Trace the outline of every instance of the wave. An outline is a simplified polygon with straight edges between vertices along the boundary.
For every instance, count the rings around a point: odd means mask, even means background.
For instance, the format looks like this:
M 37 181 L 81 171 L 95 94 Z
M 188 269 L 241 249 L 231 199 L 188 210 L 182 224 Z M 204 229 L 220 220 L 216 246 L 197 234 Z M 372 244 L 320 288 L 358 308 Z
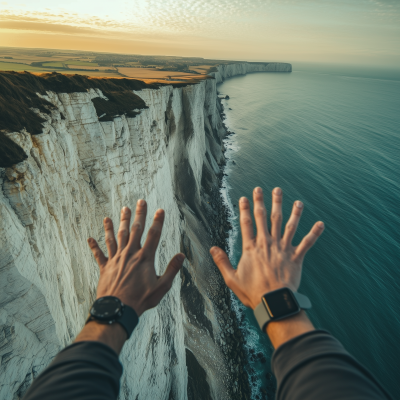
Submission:
M 259 343 L 259 334 L 252 324 L 248 320 L 245 315 L 247 309 L 231 291 L 231 304 L 239 322 L 239 327 L 243 333 L 245 340 L 245 348 L 248 366 L 247 371 L 249 375 L 252 399 L 259 399 L 258 395 L 263 384 L 262 380 L 257 372 L 258 370 L 257 363 L 260 359 L 255 357 L 254 355 L 264 354 L 265 350 Z M 236 259 L 235 248 L 240 230 L 239 221 L 239 217 L 236 211 L 229 193 L 230 187 L 228 180 L 229 173 L 232 171 L 232 167 L 237 165 L 233 159 L 235 153 L 241 149 L 235 140 L 235 135 L 224 138 L 225 156 L 228 160 L 224 170 L 225 174 L 222 180 L 222 185 L 220 192 L 222 198 L 225 205 L 229 211 L 229 221 L 232 227 L 228 239 L 228 255 L 235 269 L 236 267 Z M 227 121 L 225 122 L 228 127 Z

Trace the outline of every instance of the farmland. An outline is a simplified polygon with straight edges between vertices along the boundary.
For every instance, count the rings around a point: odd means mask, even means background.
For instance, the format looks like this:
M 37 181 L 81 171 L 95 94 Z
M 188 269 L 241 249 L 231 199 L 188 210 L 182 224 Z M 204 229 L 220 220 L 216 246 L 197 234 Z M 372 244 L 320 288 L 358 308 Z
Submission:
M 99 77 L 125 77 L 143 80 L 150 82 L 163 82 L 168 83 L 190 81 L 204 79 L 212 68 L 219 64 L 228 62 L 221 60 L 207 60 L 202 58 L 190 57 L 156 56 L 99 53 L 79 51 L 39 49 L 11 48 L 0 47 L 0 70 L 13 71 L 26 71 L 36 74 L 54 72 L 65 74 L 76 74 Z

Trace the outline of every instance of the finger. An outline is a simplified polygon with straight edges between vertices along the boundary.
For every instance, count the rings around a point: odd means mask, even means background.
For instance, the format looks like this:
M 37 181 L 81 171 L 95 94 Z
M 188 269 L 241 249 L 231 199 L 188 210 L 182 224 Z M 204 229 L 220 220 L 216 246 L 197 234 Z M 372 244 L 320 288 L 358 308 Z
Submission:
M 134 252 L 138 251 L 141 247 L 141 240 L 145 225 L 146 218 L 147 212 L 147 204 L 145 200 L 139 199 L 137 202 L 135 216 L 134 221 L 132 225 L 129 239 L 129 243 L 130 249 Z
M 291 245 L 292 241 L 297 229 L 302 213 L 304 206 L 302 202 L 300 201 L 296 201 L 293 206 L 291 215 L 286 225 L 284 234 L 282 239 L 283 245 L 283 246 L 287 247 Z
M 267 211 L 264 202 L 262 189 L 260 187 L 256 187 L 253 192 L 254 209 L 254 213 L 257 231 L 257 238 L 263 238 L 270 237 L 268 230 L 267 220 L 266 215 L 267 217 Z
M 179 253 L 174 256 L 169 263 L 163 275 L 159 279 L 157 283 L 157 290 L 159 290 L 161 295 L 160 299 L 169 291 L 172 286 L 173 280 L 180 270 L 182 266 L 185 259 L 185 254 Z
M 240 223 L 242 235 L 243 247 L 244 248 L 254 239 L 254 235 L 253 226 L 250 213 L 250 205 L 248 199 L 244 197 L 242 197 L 239 202 L 240 216 Z
M 88 239 L 88 244 L 100 268 L 104 267 L 108 261 L 103 252 L 100 248 L 98 244 L 95 239 L 91 238 Z
M 150 256 L 154 256 L 160 239 L 165 215 L 164 210 L 158 209 L 155 214 L 152 225 L 149 230 L 143 249 L 144 253 Z
M 304 257 L 307 252 L 315 243 L 318 238 L 322 233 L 324 230 L 324 223 L 320 221 L 315 224 L 314 225 L 310 232 L 306 235 L 297 247 L 295 251 L 295 258 L 300 259 L 304 258 Z
M 107 217 L 104 219 L 105 239 L 108 253 L 108 257 L 111 258 L 116 254 L 117 248 L 117 244 L 115 239 L 113 223 L 111 219 Z
M 272 194 L 272 198 L 271 221 L 271 234 L 272 238 L 276 240 L 281 240 L 282 211 L 282 190 L 278 187 L 273 190 Z
M 127 207 L 123 207 L 121 211 L 121 219 L 119 228 L 117 236 L 118 240 L 118 247 L 121 252 L 126 246 L 128 242 L 129 238 L 129 230 L 131 215 L 131 210 Z
M 232 266 L 226 253 L 220 248 L 215 246 L 210 249 L 210 253 L 214 261 L 221 273 L 227 286 L 231 288 L 234 281 L 234 277 L 235 271 Z

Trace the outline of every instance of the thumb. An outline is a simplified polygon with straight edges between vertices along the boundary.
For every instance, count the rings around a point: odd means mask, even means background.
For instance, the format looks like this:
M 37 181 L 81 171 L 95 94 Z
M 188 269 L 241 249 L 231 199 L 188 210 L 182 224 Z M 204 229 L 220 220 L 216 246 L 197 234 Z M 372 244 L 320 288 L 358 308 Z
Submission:
M 163 275 L 159 278 L 158 282 L 158 286 L 161 296 L 164 296 L 170 289 L 172 285 L 174 279 L 177 274 L 180 270 L 182 266 L 185 259 L 185 254 L 179 253 L 172 258 L 167 267 Z
M 214 261 L 221 273 L 227 286 L 230 288 L 232 284 L 235 270 L 233 268 L 225 251 L 223 251 L 220 247 L 215 246 L 210 249 L 210 253 Z

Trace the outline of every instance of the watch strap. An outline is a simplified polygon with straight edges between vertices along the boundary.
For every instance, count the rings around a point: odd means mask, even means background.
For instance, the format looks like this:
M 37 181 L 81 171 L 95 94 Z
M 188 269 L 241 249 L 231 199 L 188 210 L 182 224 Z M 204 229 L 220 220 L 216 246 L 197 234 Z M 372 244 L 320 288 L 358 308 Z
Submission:
M 126 331 L 129 339 L 133 331 L 138 324 L 139 320 L 139 318 L 134 309 L 129 306 L 125 305 L 124 304 L 122 316 L 117 320 L 115 321 L 117 322 L 123 326 L 123 327 Z
M 312 307 L 311 302 L 308 297 L 297 292 L 293 292 L 293 294 L 297 301 L 300 308 L 303 309 L 309 309 Z
M 265 327 L 272 319 L 269 314 L 263 302 L 261 301 L 254 310 L 254 314 L 257 321 L 262 331 L 264 331 Z M 301 310 L 302 309 L 308 309 L 312 307 L 311 302 L 308 297 L 297 292 L 292 292 Z
M 264 306 L 263 302 L 260 302 L 256 307 L 254 310 L 254 314 L 259 326 L 262 331 L 264 331 L 266 325 L 270 322 L 271 318 L 265 306 Z

